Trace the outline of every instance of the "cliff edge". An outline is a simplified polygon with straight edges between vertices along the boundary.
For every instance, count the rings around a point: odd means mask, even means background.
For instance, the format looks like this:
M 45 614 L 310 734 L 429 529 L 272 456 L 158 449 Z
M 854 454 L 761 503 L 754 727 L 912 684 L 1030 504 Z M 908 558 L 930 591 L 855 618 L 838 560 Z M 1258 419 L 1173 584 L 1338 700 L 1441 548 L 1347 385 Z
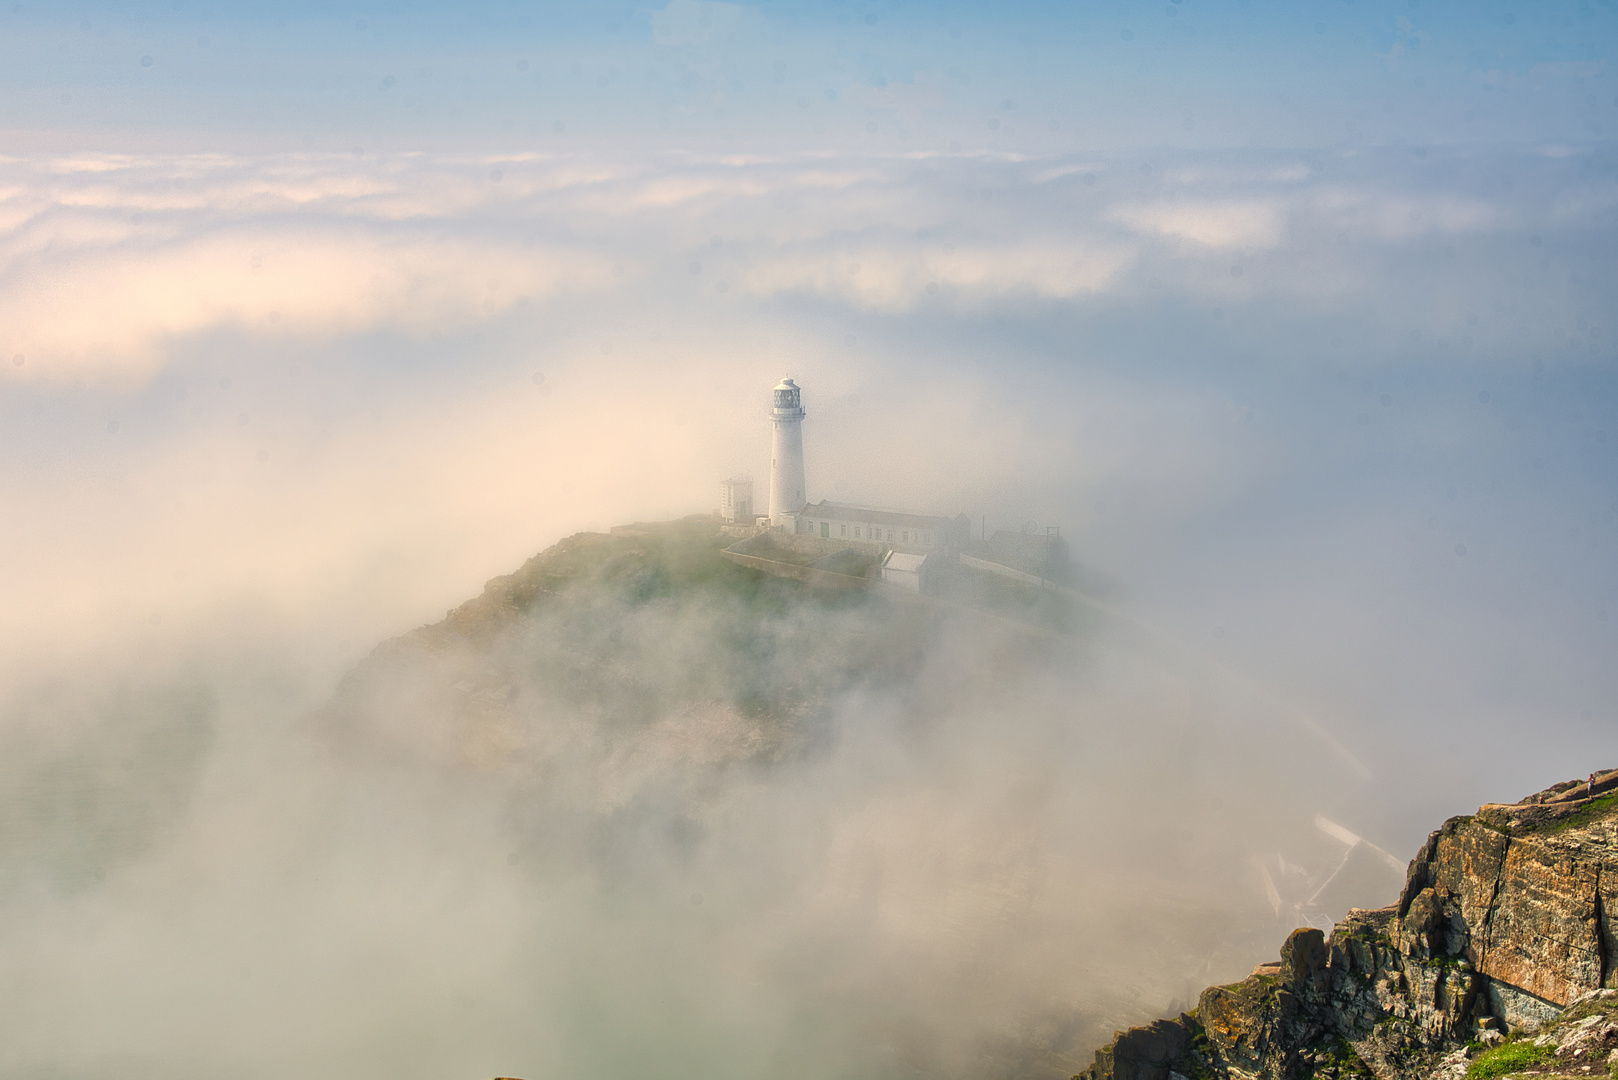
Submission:
M 1484 805 L 1475 815 L 1452 818 L 1431 835 L 1410 865 L 1398 903 L 1376 910 L 1355 909 L 1326 936 L 1316 928 L 1291 933 L 1276 963 L 1262 965 L 1241 983 L 1206 988 L 1193 1012 L 1120 1033 L 1075 1080 L 1298 1080 L 1308 1077 L 1374 1077 L 1385 1080 L 1443 1077 L 1608 1075 L 1618 1061 L 1618 854 L 1618 773 L 1618 768 L 1552 787 L 1517 803 Z

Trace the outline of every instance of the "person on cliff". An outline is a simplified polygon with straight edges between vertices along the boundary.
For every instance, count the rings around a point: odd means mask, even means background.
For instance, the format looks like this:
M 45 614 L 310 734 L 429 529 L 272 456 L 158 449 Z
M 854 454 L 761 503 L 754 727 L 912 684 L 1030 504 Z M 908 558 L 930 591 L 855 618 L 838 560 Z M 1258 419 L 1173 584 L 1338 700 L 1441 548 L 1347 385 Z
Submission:
M 1597 773 L 1592 771 L 1587 780 L 1587 789 L 1586 798 L 1593 797 Z

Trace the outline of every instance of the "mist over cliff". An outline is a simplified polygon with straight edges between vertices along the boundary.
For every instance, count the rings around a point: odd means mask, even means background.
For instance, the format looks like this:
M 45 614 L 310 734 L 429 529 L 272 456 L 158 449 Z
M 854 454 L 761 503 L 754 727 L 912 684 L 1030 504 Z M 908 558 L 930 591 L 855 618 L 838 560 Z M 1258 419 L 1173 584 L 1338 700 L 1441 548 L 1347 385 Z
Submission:
M 22 1069 L 45 1059 L 88 1069 L 114 1057 L 129 1076 L 229 1067 L 255 1074 L 626 1073 L 754 1075 L 763 1069 L 1045 1076 L 1073 1069 L 1105 1034 L 1240 968 L 1276 929 L 1253 858 L 1274 849 L 1320 868 L 1336 857 L 1305 811 L 1353 807 L 1364 777 L 1320 732 L 1140 640 L 1123 648 L 1100 632 L 1059 640 L 960 613 L 951 618 L 866 597 L 825 596 L 718 561 L 712 522 L 697 521 L 638 538 L 576 536 L 440 622 L 377 648 L 313 711 L 287 679 L 256 665 L 209 693 L 123 686 L 97 701 L 63 685 L 16 710 L 11 776 L 35 779 L 10 812 L 11 1063 Z M 82 1009 L 119 1016 L 65 1049 L 51 1023 Z

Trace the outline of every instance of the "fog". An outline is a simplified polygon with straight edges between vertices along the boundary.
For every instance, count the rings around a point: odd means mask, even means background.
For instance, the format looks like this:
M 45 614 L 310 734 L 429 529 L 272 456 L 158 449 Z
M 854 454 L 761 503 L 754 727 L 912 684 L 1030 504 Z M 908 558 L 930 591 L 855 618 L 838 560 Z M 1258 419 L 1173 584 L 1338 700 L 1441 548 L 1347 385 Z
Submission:
M 850 23 L 785 9 L 675 3 L 595 28 L 551 12 L 553 37 L 515 56 L 518 23 L 484 10 L 437 41 L 432 16 L 356 11 L 341 45 L 319 15 L 289 13 L 287 67 L 252 14 L 13 14 L 14 137 L 0 170 L 0 1074 L 23 1077 L 1070 1076 L 1115 1029 L 1189 1007 L 1199 989 L 1271 959 L 1293 923 L 1393 901 L 1401 873 L 1372 856 L 1307 905 L 1354 833 L 1401 864 L 1444 818 L 1618 763 L 1618 498 L 1610 303 L 1618 198 L 1608 124 L 1607 15 L 1522 16 L 1540 51 L 1506 45 L 1509 23 L 1405 12 L 1242 43 L 1247 60 L 1282 59 L 1263 88 L 1222 64 L 1240 23 L 1186 7 L 1084 38 L 1067 67 L 1029 42 L 1066 15 L 876 10 Z M 733 578 L 658 592 L 645 570 L 575 569 L 524 616 L 479 614 L 474 633 L 423 630 L 566 537 L 710 512 L 725 476 L 768 477 L 768 388 L 788 373 L 803 386 L 809 496 L 971 518 L 975 533 L 1058 529 L 1079 567 L 1081 630 L 1054 635 L 999 620 Z M 1390 106 L 1361 118 L 1357 75 L 1308 49 L 1370 35 Z M 130 53 L 129 69 L 50 67 L 79 48 Z M 512 71 L 553 97 L 517 109 Z M 655 560 L 658 541 L 618 537 L 612 551 Z M 1204 77 L 1207 105 L 1179 102 Z

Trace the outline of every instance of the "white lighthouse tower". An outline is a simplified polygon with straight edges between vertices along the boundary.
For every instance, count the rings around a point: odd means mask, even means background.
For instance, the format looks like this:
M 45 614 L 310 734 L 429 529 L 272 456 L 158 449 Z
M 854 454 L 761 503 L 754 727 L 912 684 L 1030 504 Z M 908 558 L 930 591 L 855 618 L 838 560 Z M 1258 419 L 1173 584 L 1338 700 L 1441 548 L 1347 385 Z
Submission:
M 772 527 L 787 524 L 787 516 L 797 513 L 807 503 L 801 426 L 805 413 L 801 405 L 799 387 L 789 378 L 785 378 L 773 389 L 773 406 L 771 417 L 774 426 L 770 479 L 769 516 Z

